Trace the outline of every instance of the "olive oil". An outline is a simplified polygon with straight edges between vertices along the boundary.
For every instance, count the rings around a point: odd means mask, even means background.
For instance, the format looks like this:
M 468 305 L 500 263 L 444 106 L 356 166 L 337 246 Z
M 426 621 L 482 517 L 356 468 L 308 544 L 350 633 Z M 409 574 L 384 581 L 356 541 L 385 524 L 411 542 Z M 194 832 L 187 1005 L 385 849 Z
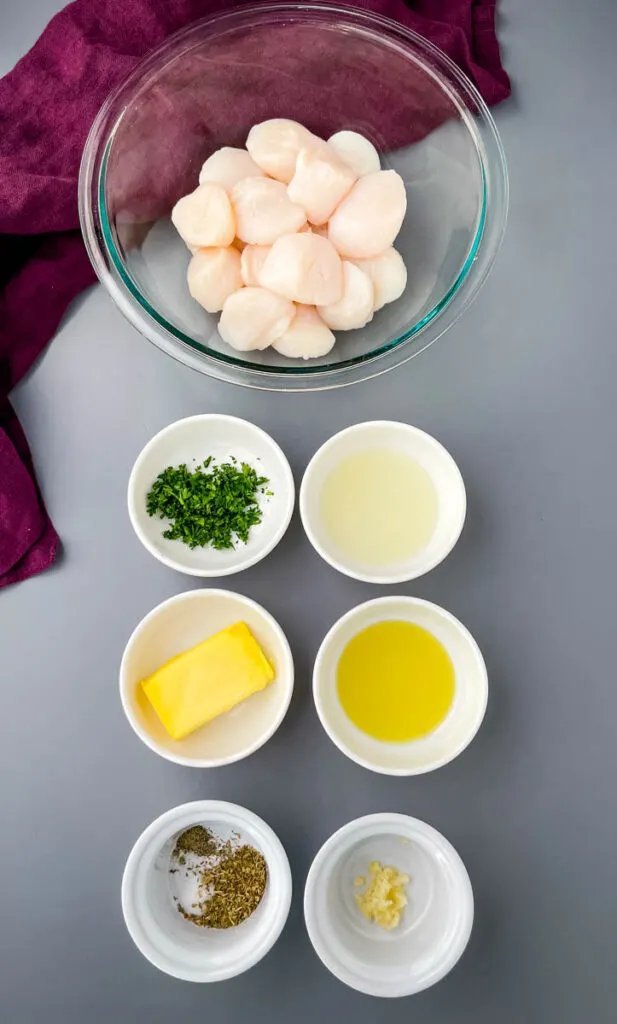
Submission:
M 401 743 L 417 739 L 433 731 L 445 718 L 452 704 L 455 688 L 455 672 L 450 658 L 444 647 L 430 632 L 415 624 L 404 621 L 382 621 L 368 627 L 354 636 L 344 649 L 337 667 L 337 685 L 339 700 L 349 719 L 362 731 L 379 741 Z
M 385 448 L 374 448 L 349 456 L 341 461 L 326 478 L 321 492 L 320 509 L 323 524 L 328 535 L 345 556 L 368 567 L 386 567 L 405 561 L 425 547 L 434 532 L 438 515 L 438 498 L 432 479 L 424 467 L 401 451 Z

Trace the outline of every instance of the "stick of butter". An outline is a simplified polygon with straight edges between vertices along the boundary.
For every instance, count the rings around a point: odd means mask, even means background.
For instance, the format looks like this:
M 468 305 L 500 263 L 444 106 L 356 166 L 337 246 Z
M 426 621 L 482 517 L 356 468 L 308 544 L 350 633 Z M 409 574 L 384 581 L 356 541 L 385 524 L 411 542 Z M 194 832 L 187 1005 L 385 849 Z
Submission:
M 145 693 L 166 730 L 173 739 L 180 739 L 232 708 L 255 692 L 261 690 L 274 679 L 274 670 L 246 624 L 240 622 L 217 633 L 190 649 L 174 657 L 141 683 Z

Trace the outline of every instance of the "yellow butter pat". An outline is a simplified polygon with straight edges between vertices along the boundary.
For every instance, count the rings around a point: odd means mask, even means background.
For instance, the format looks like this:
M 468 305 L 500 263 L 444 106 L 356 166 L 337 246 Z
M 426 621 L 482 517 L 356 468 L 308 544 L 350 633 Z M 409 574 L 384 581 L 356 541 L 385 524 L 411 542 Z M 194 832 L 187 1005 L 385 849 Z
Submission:
M 140 684 L 166 730 L 172 738 L 179 740 L 263 688 L 274 679 L 274 670 L 246 624 L 240 622 L 217 633 L 194 647 L 171 659 Z

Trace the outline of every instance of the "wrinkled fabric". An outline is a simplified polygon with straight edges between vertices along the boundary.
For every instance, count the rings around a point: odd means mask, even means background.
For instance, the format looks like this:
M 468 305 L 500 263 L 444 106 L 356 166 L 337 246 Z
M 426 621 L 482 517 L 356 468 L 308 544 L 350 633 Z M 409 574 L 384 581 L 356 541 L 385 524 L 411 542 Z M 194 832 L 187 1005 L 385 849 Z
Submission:
M 6 397 L 52 338 L 70 301 L 96 279 L 78 230 L 77 183 L 81 154 L 91 123 L 108 93 L 125 78 L 143 56 L 177 30 L 204 16 L 239 6 L 236 0 L 75 0 L 52 20 L 34 47 L 0 83 L 0 379 L 0 588 L 44 570 L 55 560 L 58 538 L 42 504 L 26 440 Z M 477 86 L 487 103 L 494 104 L 509 96 L 509 80 L 502 66 L 495 32 L 495 0 L 357 0 L 356 6 L 382 14 L 424 35 L 450 56 Z M 374 103 L 383 103 L 384 139 L 391 147 L 410 143 L 409 123 L 415 124 L 415 138 L 427 133 L 448 114 L 443 110 L 414 108 L 410 98 L 388 93 L 388 67 L 367 68 L 375 77 Z M 179 179 L 161 176 L 156 187 L 145 189 L 131 178 L 130 168 L 144 165 L 135 157 L 118 181 L 117 193 L 112 199 L 128 225 L 145 221 L 169 208 Z M 225 104 L 234 103 L 234 124 L 250 124 L 262 119 L 259 106 L 259 69 L 231 93 L 222 70 L 218 80 L 213 76 L 213 101 L 224 128 Z M 319 111 L 303 106 L 299 94 L 295 117 L 319 131 Z M 315 38 L 314 82 L 320 86 L 319 38 Z M 362 55 L 351 49 L 345 60 L 350 65 Z M 131 146 L 139 146 L 139 132 L 131 133 Z M 346 75 L 344 60 L 332 75 Z M 142 111 L 143 126 L 148 126 L 148 107 Z M 336 83 L 329 82 L 330 96 L 337 96 Z M 121 138 L 115 156 L 122 154 Z

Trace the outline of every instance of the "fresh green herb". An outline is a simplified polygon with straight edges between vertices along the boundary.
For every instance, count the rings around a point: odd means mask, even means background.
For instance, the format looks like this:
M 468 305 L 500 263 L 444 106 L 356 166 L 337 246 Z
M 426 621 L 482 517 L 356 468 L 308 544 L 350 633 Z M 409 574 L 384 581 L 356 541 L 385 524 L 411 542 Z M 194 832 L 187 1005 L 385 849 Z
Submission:
M 254 469 L 246 463 L 238 464 L 236 460 L 218 465 L 211 465 L 214 460 L 210 457 L 192 471 L 184 464 L 177 467 L 168 467 L 158 476 L 147 495 L 146 508 L 148 515 L 168 519 L 172 525 L 162 533 L 166 539 L 179 539 L 192 549 L 209 545 L 218 550 L 234 548 L 236 538 L 244 544 L 248 541 L 250 529 L 262 521 L 262 512 L 257 498 L 261 494 L 272 495 L 264 490 L 269 479 L 258 475 Z

